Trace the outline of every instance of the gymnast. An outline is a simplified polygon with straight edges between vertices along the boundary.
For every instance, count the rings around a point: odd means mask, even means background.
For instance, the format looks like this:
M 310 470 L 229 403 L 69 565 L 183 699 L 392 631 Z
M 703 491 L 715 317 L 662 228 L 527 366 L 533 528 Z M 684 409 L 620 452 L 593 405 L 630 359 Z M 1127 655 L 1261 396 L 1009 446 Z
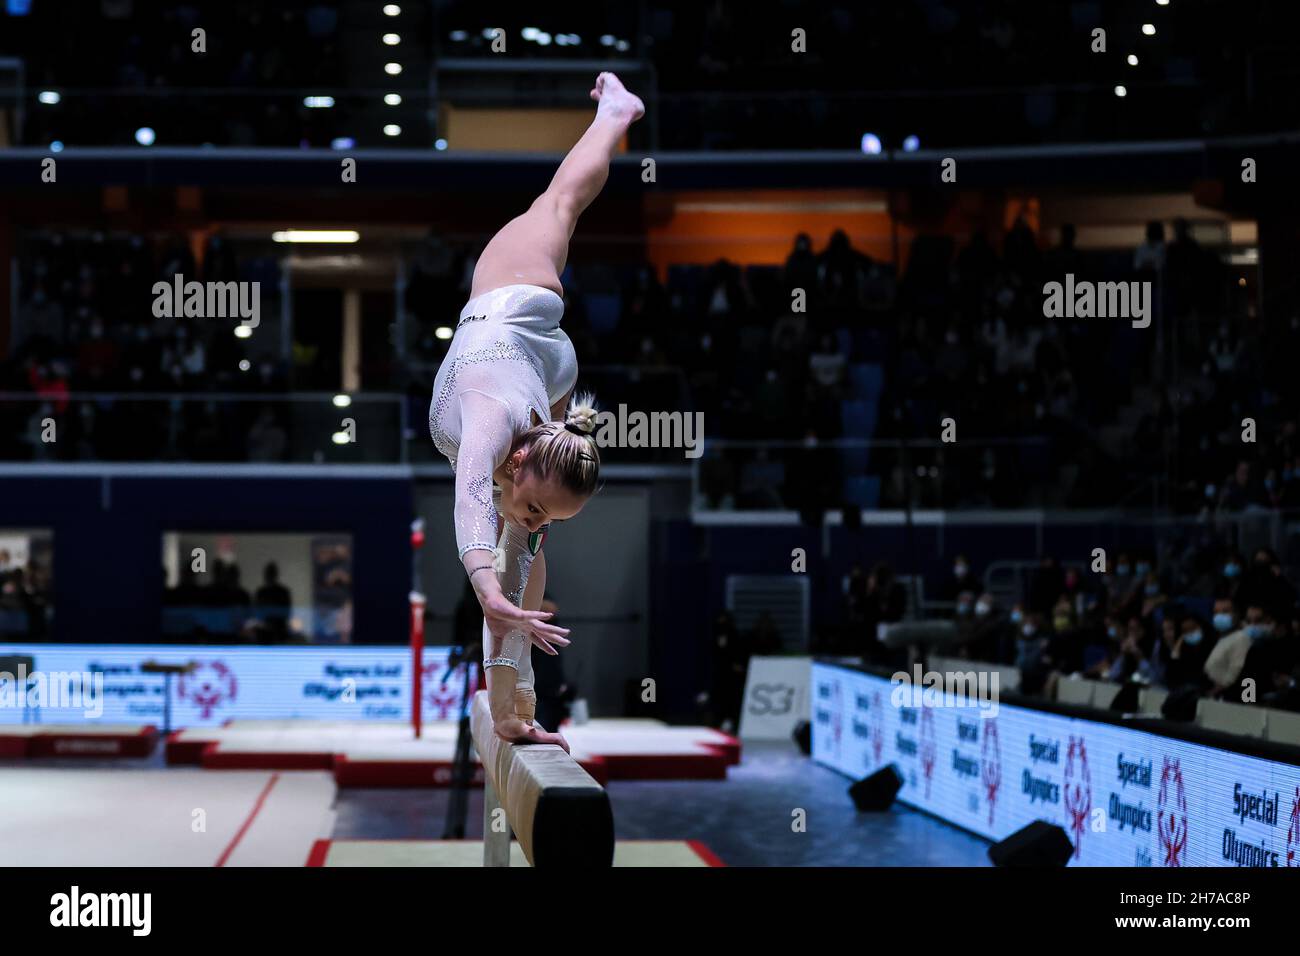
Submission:
M 613 153 L 629 126 L 644 114 L 643 104 L 613 73 L 602 72 L 589 96 L 598 102 L 595 119 L 562 162 L 545 192 L 490 240 L 477 261 L 469 301 L 463 309 L 449 351 L 436 376 L 430 410 L 430 431 L 436 447 L 450 462 L 455 475 L 454 522 L 459 555 L 483 611 L 483 664 L 495 732 L 506 741 L 567 744 L 559 734 L 543 731 L 534 724 L 535 703 L 531 659 L 532 644 L 551 656 L 570 643 L 567 629 L 549 623 L 552 614 L 539 610 L 547 579 L 543 542 L 552 523 L 576 516 L 598 487 L 599 455 L 593 434 L 597 415 L 590 396 L 572 396 L 578 372 L 574 347 L 560 327 L 563 305 L 561 274 L 577 219 L 604 187 Z

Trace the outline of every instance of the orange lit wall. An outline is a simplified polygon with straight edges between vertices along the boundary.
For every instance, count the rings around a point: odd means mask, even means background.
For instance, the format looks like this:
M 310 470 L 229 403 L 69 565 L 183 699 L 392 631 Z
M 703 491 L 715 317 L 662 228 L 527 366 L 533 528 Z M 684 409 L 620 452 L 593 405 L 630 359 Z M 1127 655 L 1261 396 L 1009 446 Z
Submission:
M 440 126 L 448 143 L 448 150 L 474 150 L 512 152 L 545 152 L 566 153 L 579 139 L 591 123 L 591 109 L 537 109 L 458 107 L 450 103 L 441 103 L 440 108 Z M 626 152 L 626 135 L 619 145 L 619 152 Z
M 647 205 L 647 253 L 661 277 L 669 264 L 689 263 L 708 264 L 724 257 L 739 264 L 782 264 L 790 253 L 796 233 L 805 232 L 812 238 L 814 251 L 822 251 L 835 228 L 846 231 L 854 247 L 878 259 L 893 262 L 893 242 L 885 193 L 877 191 L 857 190 L 754 190 L 750 191 L 684 192 L 662 195 Z

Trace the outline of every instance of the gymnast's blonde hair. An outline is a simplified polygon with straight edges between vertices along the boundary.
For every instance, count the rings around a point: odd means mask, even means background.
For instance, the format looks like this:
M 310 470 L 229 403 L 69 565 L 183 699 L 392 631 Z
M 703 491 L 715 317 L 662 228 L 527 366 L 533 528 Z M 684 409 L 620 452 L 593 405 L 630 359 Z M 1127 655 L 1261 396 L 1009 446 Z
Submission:
M 594 435 L 598 414 L 592 393 L 586 393 L 572 397 L 566 409 L 564 422 L 550 421 L 535 426 L 523 434 L 518 447 L 527 453 L 522 467 L 544 480 L 556 482 L 573 494 L 585 498 L 594 494 L 598 486 L 600 460 L 598 448 Z

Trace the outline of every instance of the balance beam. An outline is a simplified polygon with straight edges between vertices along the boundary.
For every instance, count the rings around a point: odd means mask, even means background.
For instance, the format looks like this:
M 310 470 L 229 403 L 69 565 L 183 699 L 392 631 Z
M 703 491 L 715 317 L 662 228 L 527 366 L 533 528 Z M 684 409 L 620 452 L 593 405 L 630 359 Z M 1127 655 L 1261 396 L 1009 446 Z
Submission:
M 607 793 L 563 748 L 554 744 L 510 743 L 495 735 L 486 690 L 475 693 L 471 709 L 471 735 L 484 770 L 484 866 L 508 866 L 511 829 L 531 866 L 611 867 L 614 850 L 613 816 Z M 494 810 L 504 809 L 507 829 L 494 828 Z

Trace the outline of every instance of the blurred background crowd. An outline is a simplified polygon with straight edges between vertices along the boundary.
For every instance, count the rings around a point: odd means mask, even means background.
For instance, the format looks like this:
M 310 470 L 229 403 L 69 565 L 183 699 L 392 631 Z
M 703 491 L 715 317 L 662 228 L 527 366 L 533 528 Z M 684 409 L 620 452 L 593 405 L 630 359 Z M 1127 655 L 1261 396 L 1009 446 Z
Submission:
M 129 145 L 142 125 L 154 131 L 159 144 L 321 147 L 343 138 L 364 145 L 422 146 L 447 133 L 424 80 L 431 65 L 498 58 L 492 31 L 502 30 L 508 56 L 557 64 L 570 61 L 642 62 L 655 78 L 656 106 L 669 115 L 656 144 L 667 149 L 786 149 L 795 131 L 803 148 L 856 148 L 863 135 L 861 116 L 870 114 L 879 139 L 897 148 L 914 135 L 927 147 L 1237 134 L 1296 120 L 1295 99 L 1275 93 L 1274 79 L 1289 76 L 1285 51 L 1260 48 L 1258 37 L 1287 29 L 1285 4 L 1213 0 L 1197 5 L 1217 25 L 1213 48 L 1199 41 L 1200 20 L 1178 17 L 1160 22 L 1162 54 L 1149 58 L 1126 40 L 1152 15 L 1139 4 L 1108 0 L 1047 4 L 929 0 L 869 8 L 775 0 L 762 12 L 714 0 L 610 5 L 587 0 L 551 10 L 520 2 L 494 3 L 490 14 L 466 0 L 407 5 L 394 49 L 377 46 L 372 33 L 386 24 L 377 4 L 290 0 L 270 8 L 256 2 L 96 0 L 85 11 L 96 23 L 96 43 L 84 44 L 76 31 L 58 31 L 61 7 L 36 1 L 0 35 L 0 54 L 26 57 L 28 84 L 64 93 L 62 100 L 31 118 L 26 144 Z M 532 75 L 514 81 L 511 95 L 543 101 L 555 94 L 545 76 Z M 1114 100 L 1114 83 L 1141 87 L 1151 109 L 1125 109 Z M 1101 22 L 1109 29 L 1110 48 L 1094 52 L 1091 32 Z M 330 108 L 306 105 L 303 92 L 329 93 Z M 401 72 L 381 74 L 386 54 L 401 53 Z M 206 30 L 204 55 L 193 55 L 191 30 Z M 396 120 L 402 133 L 383 135 L 376 117 Z M 396 91 L 403 102 L 385 108 L 383 92 Z M 1129 50 L 1141 52 L 1132 66 L 1121 59 Z M 1043 43 L 1042 37 L 1070 38 L 1075 42 Z

